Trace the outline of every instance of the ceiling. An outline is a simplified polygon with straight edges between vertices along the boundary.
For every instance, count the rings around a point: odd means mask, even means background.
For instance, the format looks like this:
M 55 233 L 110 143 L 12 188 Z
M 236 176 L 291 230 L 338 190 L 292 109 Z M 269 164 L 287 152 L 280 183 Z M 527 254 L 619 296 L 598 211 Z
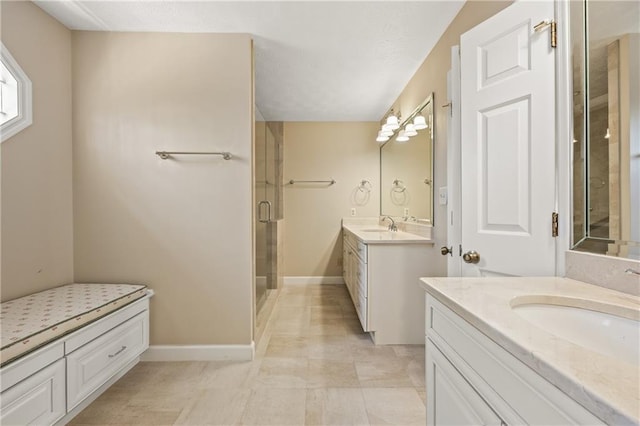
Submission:
M 108 31 L 251 33 L 254 39 L 256 104 L 266 120 L 281 121 L 377 121 L 385 114 L 463 5 L 465 0 L 424 1 L 192 1 L 174 0 L 102 1 L 36 0 L 35 3 L 70 29 Z

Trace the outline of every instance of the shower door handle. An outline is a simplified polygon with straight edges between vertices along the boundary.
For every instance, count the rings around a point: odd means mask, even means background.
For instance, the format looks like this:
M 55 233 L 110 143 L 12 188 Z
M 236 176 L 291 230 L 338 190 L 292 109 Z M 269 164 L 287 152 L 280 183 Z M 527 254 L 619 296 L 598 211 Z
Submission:
M 267 223 L 271 221 L 271 203 L 272 202 L 265 200 L 258 202 L 258 218 L 259 222 L 263 223 Z M 262 208 L 263 204 L 267 206 L 267 217 L 266 219 L 262 219 Z

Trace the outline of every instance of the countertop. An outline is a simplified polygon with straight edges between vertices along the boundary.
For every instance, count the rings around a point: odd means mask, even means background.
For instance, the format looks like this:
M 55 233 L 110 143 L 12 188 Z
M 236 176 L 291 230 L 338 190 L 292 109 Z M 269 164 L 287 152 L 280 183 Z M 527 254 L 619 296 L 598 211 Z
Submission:
M 383 227 L 378 225 L 368 225 L 342 224 L 343 228 L 354 235 L 358 239 L 367 244 L 432 244 L 434 243 L 432 239 L 412 233 L 400 231 L 389 231 L 387 227 Z
M 465 278 L 420 278 L 421 287 L 491 339 L 609 425 L 640 424 L 640 393 L 639 389 L 640 373 L 638 366 L 591 350 L 554 335 L 530 323 L 511 309 L 512 300 L 518 296 L 541 295 L 551 300 L 561 298 L 577 299 L 585 308 L 598 304 L 608 304 L 611 314 L 640 318 L 640 298 L 635 296 L 566 278 L 554 277 L 499 277 Z

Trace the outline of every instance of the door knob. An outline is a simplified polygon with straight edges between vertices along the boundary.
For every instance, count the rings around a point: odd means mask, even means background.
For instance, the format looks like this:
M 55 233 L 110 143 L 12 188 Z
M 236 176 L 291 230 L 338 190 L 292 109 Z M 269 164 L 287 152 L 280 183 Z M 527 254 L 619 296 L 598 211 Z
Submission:
M 469 263 L 474 264 L 478 263 L 480 259 L 480 256 L 478 252 L 472 250 L 463 254 L 463 259 L 465 263 Z
M 444 246 L 440 249 L 442 255 L 444 256 L 448 254 L 451 256 L 452 256 L 452 247 L 448 247 Z

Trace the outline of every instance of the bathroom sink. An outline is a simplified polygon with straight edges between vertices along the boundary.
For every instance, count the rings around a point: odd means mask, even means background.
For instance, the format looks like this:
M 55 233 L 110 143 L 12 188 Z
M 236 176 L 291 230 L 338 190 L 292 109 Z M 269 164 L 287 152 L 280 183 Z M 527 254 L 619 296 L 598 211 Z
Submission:
M 606 356 L 610 356 L 635 365 L 640 365 L 640 309 L 607 304 L 593 301 L 554 296 L 532 296 L 515 297 L 511 302 L 512 310 L 527 321 L 544 330 L 556 336 Z
M 362 232 L 375 233 L 382 233 L 389 232 L 389 230 L 385 228 L 374 228 L 370 229 L 363 229 Z

